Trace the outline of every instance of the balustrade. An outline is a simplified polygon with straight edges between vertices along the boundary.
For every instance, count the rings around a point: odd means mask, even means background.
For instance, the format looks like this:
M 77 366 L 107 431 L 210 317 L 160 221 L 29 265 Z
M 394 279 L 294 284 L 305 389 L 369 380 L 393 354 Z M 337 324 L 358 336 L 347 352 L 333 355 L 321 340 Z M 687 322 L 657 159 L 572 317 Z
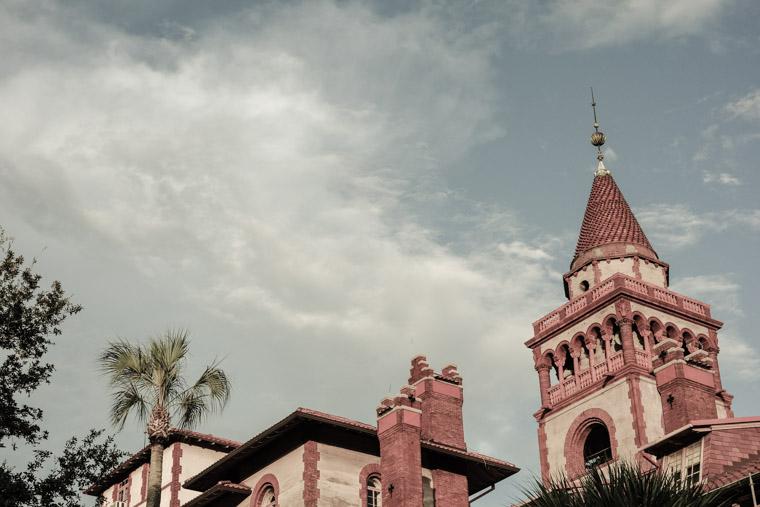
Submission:
M 610 357 L 609 362 L 610 372 L 616 371 L 622 368 L 624 364 L 623 353 L 621 351 L 616 354 Z
M 561 323 L 603 297 L 617 288 L 624 288 L 641 294 L 646 295 L 696 314 L 709 317 L 709 306 L 676 294 L 670 291 L 622 274 L 616 274 L 591 290 L 578 296 L 547 316 L 534 323 L 534 330 L 538 336 L 554 326 Z
M 644 350 L 635 350 L 635 354 L 636 364 L 643 367 L 651 370 L 652 366 L 652 362 L 650 356 L 648 352 Z

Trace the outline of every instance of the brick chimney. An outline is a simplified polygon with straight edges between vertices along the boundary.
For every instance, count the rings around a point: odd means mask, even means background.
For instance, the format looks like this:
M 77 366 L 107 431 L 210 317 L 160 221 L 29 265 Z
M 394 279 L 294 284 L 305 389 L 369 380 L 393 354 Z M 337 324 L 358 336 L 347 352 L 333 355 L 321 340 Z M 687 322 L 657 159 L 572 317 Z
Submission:
M 423 499 L 420 437 L 421 429 L 421 401 L 414 396 L 415 388 L 407 385 L 402 388 L 400 394 L 392 398 L 384 398 L 377 408 L 377 423 L 380 446 L 381 470 L 383 491 L 382 496 L 382 505 L 386 507 L 420 507 Z
M 445 366 L 440 374 L 435 373 L 429 366 L 424 354 L 413 357 L 410 371 L 409 384 L 415 388 L 415 396 L 421 400 L 422 419 L 421 436 L 422 440 L 431 441 L 466 450 L 464 436 L 462 410 L 463 398 L 462 379 L 455 365 L 451 364 Z

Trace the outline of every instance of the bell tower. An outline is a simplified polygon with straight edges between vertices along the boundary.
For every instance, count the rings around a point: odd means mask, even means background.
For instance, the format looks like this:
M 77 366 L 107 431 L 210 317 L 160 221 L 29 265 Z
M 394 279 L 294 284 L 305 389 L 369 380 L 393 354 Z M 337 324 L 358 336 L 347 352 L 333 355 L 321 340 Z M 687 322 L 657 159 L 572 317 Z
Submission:
M 599 129 L 592 89 L 595 131 L 590 142 L 597 147 L 598 163 L 570 270 L 563 276 L 565 295 L 569 301 L 533 324 L 534 335 L 525 345 L 532 350 L 539 379 L 541 407 L 534 415 L 538 422 L 539 448 L 543 481 L 559 474 L 577 478 L 589 468 L 622 458 L 646 463 L 646 456 L 638 449 L 694 420 L 732 417 L 730 396 L 722 387 L 717 359 L 719 350 L 717 332 L 723 324 L 712 318 L 709 305 L 669 291 L 669 265 L 659 259 L 609 171 L 604 165 L 601 147 L 607 139 Z

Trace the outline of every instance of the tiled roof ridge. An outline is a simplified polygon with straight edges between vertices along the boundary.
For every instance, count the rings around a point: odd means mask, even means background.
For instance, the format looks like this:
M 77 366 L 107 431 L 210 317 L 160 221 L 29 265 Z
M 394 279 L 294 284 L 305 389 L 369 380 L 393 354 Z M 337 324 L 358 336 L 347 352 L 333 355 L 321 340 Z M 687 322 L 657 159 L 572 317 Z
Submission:
M 641 245 L 651 250 L 651 245 L 612 176 L 595 176 L 581 227 L 574 258 L 578 258 L 585 251 L 610 243 L 629 243 Z
M 347 418 L 326 413 L 307 408 L 299 407 L 296 412 L 315 416 L 333 421 L 350 425 L 369 430 L 376 430 L 375 426 L 364 423 Z
M 238 447 L 242 444 L 236 441 L 216 436 L 212 434 L 201 433 L 188 430 L 180 429 L 171 429 L 171 432 L 177 434 L 199 439 L 218 444 L 233 447 Z
M 439 448 L 443 450 L 477 459 L 491 464 L 514 468 L 517 466 L 509 462 L 495 458 L 471 451 L 458 448 L 436 442 L 426 440 L 421 443 L 429 446 Z

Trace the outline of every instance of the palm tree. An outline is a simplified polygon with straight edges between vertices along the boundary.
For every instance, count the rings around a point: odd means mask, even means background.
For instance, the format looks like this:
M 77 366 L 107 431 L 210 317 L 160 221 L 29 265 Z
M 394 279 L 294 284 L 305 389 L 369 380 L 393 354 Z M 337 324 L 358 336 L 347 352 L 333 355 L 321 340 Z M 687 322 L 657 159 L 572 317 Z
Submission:
M 676 475 L 660 470 L 645 473 L 636 463 L 618 462 L 605 468 L 597 467 L 590 470 L 586 475 L 575 481 L 564 477 L 558 477 L 545 484 L 538 480 L 531 486 L 523 489 L 523 493 L 531 499 L 521 504 L 532 507 L 594 507 L 598 506 L 643 507 L 726 507 L 732 504 L 729 498 L 723 498 L 717 491 L 707 492 L 701 483 L 684 483 Z
M 108 379 L 113 398 L 110 414 L 111 423 L 121 430 L 131 412 L 139 421 L 145 423 L 150 445 L 150 465 L 146 507 L 159 507 L 161 491 L 163 454 L 174 421 L 179 428 L 188 429 L 193 427 L 210 414 L 222 409 L 228 401 L 231 389 L 229 380 L 216 361 L 207 367 L 195 383 L 191 385 L 187 384 L 183 376 L 189 344 L 188 333 L 182 329 L 174 330 L 169 329 L 162 337 L 150 339 L 148 343 L 134 345 L 122 339 L 111 343 L 99 356 L 100 369 Z

